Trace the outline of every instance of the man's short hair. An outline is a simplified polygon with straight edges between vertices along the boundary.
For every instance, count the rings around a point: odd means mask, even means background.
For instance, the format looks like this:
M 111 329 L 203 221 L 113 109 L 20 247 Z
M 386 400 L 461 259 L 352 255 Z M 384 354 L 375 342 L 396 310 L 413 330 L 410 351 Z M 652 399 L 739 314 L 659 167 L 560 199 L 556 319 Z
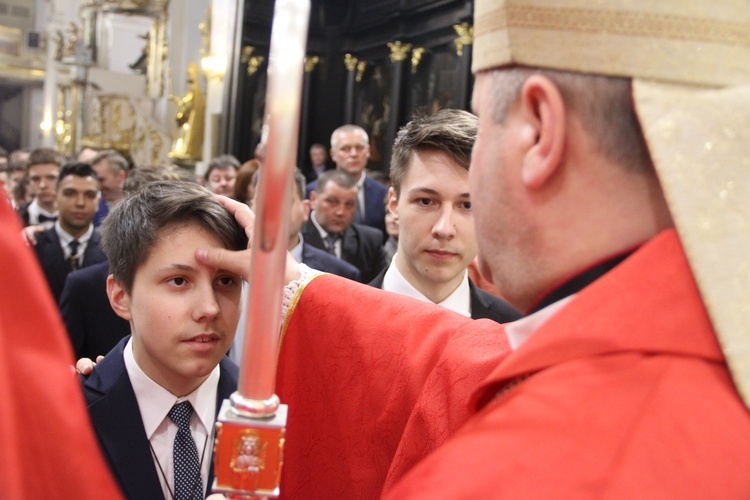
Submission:
M 109 213 L 102 226 L 102 246 L 109 260 L 110 271 L 128 293 L 132 290 L 137 269 L 148 257 L 160 234 L 165 228 L 179 224 L 196 223 L 212 235 L 216 236 L 227 249 L 238 250 L 247 248 L 248 239 L 243 229 L 229 212 L 213 199 L 209 190 L 195 183 L 179 181 L 158 181 L 147 184 L 138 192 L 122 201 Z
M 350 124 L 346 124 L 341 126 L 334 130 L 331 136 L 330 140 L 331 148 L 334 149 L 336 148 L 338 140 L 338 134 L 342 132 L 359 132 L 363 134 L 365 141 L 366 145 L 369 145 L 369 137 L 366 131 L 361 127 L 357 125 Z
M 109 166 L 116 172 L 123 171 L 128 172 L 130 169 L 130 165 L 126 158 L 117 151 L 111 149 L 99 152 L 90 162 L 91 165 L 95 165 L 104 160 L 108 161 Z
M 96 174 L 90 164 L 81 162 L 72 162 L 66 164 L 61 168 L 57 179 L 56 188 L 58 188 L 65 177 L 71 176 L 84 177 L 90 177 L 94 179 L 99 186 L 99 182 Z
M 51 148 L 38 148 L 31 151 L 27 162 L 26 163 L 27 170 L 36 165 L 47 164 L 55 164 L 62 167 L 63 161 L 63 156 Z
M 209 162 L 207 169 L 204 175 L 205 179 L 208 179 L 212 171 L 217 168 L 224 169 L 231 167 L 234 167 L 235 171 L 237 171 L 242 167 L 238 159 L 232 155 L 227 154 L 225 155 L 221 155 L 214 158 Z
M 391 182 L 396 195 L 400 194 L 401 184 L 411 162 L 412 154 L 423 151 L 433 151 L 443 153 L 451 157 L 456 164 L 468 171 L 471 159 L 471 152 L 477 135 L 478 121 L 477 117 L 467 111 L 452 109 L 439 110 L 433 115 L 418 116 L 399 130 L 394 143 L 392 151 L 390 174 Z
M 345 189 L 351 189 L 356 187 L 357 183 L 357 179 L 346 171 L 335 169 L 333 170 L 324 171 L 318 178 L 316 184 L 316 191 L 319 195 L 323 192 L 328 182 L 332 182 Z
M 540 74 L 550 79 L 558 88 L 566 105 L 580 117 L 581 124 L 593 139 L 600 153 L 610 160 L 626 168 L 644 173 L 655 172 L 632 101 L 631 92 L 631 80 L 626 78 L 548 69 L 533 68 L 517 66 L 492 70 L 491 118 L 497 123 L 502 123 L 520 94 L 524 82 L 534 74 Z

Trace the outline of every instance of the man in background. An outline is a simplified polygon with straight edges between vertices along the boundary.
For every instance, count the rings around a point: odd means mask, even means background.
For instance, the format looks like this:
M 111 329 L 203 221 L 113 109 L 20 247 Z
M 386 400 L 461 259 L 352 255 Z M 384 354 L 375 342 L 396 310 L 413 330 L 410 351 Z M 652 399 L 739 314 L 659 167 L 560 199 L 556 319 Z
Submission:
M 370 156 L 370 148 L 369 137 L 366 131 L 359 126 L 348 124 L 338 128 L 331 134 L 331 142 L 330 155 L 337 169 L 345 171 L 355 178 L 357 191 L 354 222 L 372 227 L 381 231 L 382 239 L 381 244 L 385 239 L 385 225 L 384 221 L 385 211 L 383 201 L 388 193 L 387 188 L 379 182 L 368 177 L 365 170 Z M 311 183 L 308 187 L 308 193 L 315 189 L 315 185 Z
M 313 211 L 308 221 L 304 224 L 302 232 L 305 242 L 329 253 L 355 266 L 360 271 L 362 282 L 366 283 L 372 280 L 387 265 L 382 247 L 382 235 L 376 229 L 353 222 L 356 208 L 357 188 L 356 180 L 348 172 L 338 169 L 325 172 L 318 178 L 315 191 L 311 193 L 311 203 Z
M 327 164 L 328 157 L 325 146 L 319 143 L 316 143 L 311 146 L 309 150 L 310 164 L 310 168 L 306 174 L 306 181 L 309 183 L 314 182 L 324 171 L 329 169 L 328 162 Z
M 241 166 L 238 160 L 233 155 L 221 155 L 210 160 L 205 176 L 206 186 L 212 193 L 230 197 L 234 197 L 234 190 L 237 173 Z
M 58 177 L 63 160 L 61 155 L 49 148 L 40 148 L 32 151 L 27 160 L 27 173 L 29 180 L 29 188 L 34 194 L 33 201 L 21 207 L 19 211 L 25 226 L 44 225 L 48 228 L 57 218 L 56 193 L 56 186 Z
M 123 186 L 130 167 L 126 159 L 120 154 L 113 150 L 106 150 L 96 154 L 91 160 L 90 163 L 98 178 L 101 188 L 101 195 L 103 203 L 101 203 L 94 220 L 95 225 L 99 225 L 106 216 L 111 208 L 122 200 L 124 196 L 123 191 Z
M 87 163 L 71 163 L 64 166 L 60 171 L 56 192 L 56 204 L 59 210 L 59 219 L 55 222 L 53 227 L 38 234 L 34 249 L 46 277 L 55 301 L 59 301 L 67 276 L 70 272 L 107 260 L 100 246 L 100 237 L 93 225 L 93 218 L 98 206 L 99 198 L 98 181 L 94 172 Z

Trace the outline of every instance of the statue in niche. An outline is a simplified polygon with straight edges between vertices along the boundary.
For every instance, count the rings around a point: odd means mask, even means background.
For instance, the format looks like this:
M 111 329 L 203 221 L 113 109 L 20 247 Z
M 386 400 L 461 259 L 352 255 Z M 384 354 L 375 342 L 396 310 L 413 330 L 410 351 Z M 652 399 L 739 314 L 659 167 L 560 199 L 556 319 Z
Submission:
M 187 79 L 188 87 L 186 93 L 181 97 L 174 98 L 178 106 L 176 117 L 178 133 L 169 156 L 174 159 L 192 162 L 201 160 L 204 132 L 205 110 L 205 98 L 199 83 L 199 69 L 196 63 L 190 62 L 187 69 Z
M 139 35 L 139 39 L 145 40 L 145 44 L 143 48 L 141 53 L 136 61 L 128 65 L 130 69 L 134 71 L 137 74 L 146 74 L 147 70 L 149 56 L 150 34 L 148 32 L 144 35 Z

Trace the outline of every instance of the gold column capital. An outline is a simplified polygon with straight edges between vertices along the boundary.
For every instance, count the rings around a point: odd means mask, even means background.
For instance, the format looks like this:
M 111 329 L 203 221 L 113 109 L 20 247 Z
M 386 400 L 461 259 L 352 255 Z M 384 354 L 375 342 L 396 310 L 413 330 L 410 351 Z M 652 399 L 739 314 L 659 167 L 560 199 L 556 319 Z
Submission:
M 392 63 L 400 62 L 406 60 L 408 56 L 408 54 L 412 47 L 412 45 L 407 43 L 405 44 L 399 41 L 389 42 L 387 44 L 391 52 L 390 55 L 390 59 Z
M 307 56 L 304 58 L 304 62 L 305 72 L 307 73 L 311 73 L 319 62 L 320 60 L 319 56 Z
M 249 60 L 256 47 L 247 45 L 247 46 L 242 47 L 240 59 L 241 63 L 248 63 Z
M 457 33 L 458 37 L 454 41 L 455 46 L 457 54 L 459 57 L 463 55 L 463 47 L 468 45 L 472 45 L 473 41 L 474 31 L 474 27 L 467 22 L 464 23 L 453 25 L 453 30 Z
M 417 47 L 412 50 L 411 65 L 411 70 L 413 74 L 415 74 L 420 63 L 423 55 L 426 50 L 424 47 Z
M 348 52 L 344 57 L 344 63 L 348 71 L 354 71 L 357 67 L 358 59 Z
M 362 60 L 358 62 L 356 67 L 357 71 L 355 78 L 356 82 L 361 82 L 365 71 L 367 66 L 367 61 L 363 60 Z

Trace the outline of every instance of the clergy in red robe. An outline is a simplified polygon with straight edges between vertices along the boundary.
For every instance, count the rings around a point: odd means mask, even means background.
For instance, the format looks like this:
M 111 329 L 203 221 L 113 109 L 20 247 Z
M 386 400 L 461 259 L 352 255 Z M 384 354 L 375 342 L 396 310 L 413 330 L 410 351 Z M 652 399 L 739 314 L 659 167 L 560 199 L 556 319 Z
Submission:
M 35 256 L 22 240 L 20 222 L 5 198 L 0 200 L 0 330 L 0 446 L 0 481 L 3 498 L 16 499 L 53 498 L 122 498 L 101 454 L 90 423 L 79 384 L 72 370 L 73 352 L 50 292 Z
M 479 267 L 513 305 L 533 314 L 504 327 L 463 319 L 402 298 L 398 304 L 329 276 L 303 280 L 285 316 L 277 391 L 290 408 L 282 495 L 296 498 L 376 497 L 383 493 L 392 498 L 750 498 L 750 414 L 743 399 L 750 400 L 749 296 L 750 192 L 746 189 L 750 71 L 750 45 L 736 34 L 750 32 L 750 11 L 733 0 L 662 1 L 475 0 L 473 69 L 476 74 L 472 106 L 480 121 L 470 169 L 470 194 L 479 245 Z M 226 265 L 231 256 L 214 254 L 214 263 Z

